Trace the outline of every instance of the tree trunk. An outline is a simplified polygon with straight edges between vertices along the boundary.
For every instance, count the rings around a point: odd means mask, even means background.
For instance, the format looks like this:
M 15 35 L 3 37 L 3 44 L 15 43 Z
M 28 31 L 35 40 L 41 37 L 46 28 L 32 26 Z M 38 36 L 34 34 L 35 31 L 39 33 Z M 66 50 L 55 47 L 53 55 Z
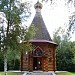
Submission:
M 5 50 L 4 55 L 4 75 L 7 75 L 7 50 Z

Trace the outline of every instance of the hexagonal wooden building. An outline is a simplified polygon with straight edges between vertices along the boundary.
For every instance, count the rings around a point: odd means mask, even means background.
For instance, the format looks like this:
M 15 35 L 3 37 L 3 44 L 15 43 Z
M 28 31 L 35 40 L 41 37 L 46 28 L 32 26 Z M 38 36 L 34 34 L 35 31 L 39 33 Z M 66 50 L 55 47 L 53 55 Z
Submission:
M 56 69 L 56 48 L 57 44 L 53 42 L 48 32 L 44 22 L 41 14 L 42 4 L 39 2 L 38 2 L 34 5 L 36 12 L 36 13 L 31 25 L 33 24 L 37 29 L 37 31 L 35 33 L 34 37 L 30 39 L 30 43 L 32 44 L 34 50 L 30 52 L 26 53 L 25 52 L 21 52 L 21 57 L 20 70 L 24 71 L 25 70 L 32 71 L 36 70 L 47 71 L 55 71 Z

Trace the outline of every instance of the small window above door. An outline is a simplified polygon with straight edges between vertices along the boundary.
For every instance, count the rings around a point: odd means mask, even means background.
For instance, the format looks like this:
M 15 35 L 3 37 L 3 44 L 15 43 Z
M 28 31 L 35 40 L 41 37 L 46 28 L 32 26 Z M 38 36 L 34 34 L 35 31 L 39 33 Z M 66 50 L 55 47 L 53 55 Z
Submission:
M 34 56 L 42 56 L 42 52 L 38 47 L 34 52 Z

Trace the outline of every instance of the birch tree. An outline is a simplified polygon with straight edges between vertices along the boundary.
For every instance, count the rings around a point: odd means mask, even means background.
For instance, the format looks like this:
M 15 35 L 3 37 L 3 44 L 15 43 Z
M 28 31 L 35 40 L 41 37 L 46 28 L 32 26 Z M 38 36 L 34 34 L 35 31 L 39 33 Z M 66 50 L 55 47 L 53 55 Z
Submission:
M 28 30 L 26 26 L 23 26 L 21 25 L 23 21 L 25 21 L 30 14 L 30 8 L 29 10 L 30 4 L 27 2 L 26 1 L 26 0 L 25 1 L 26 2 L 23 2 L 20 0 L 0 0 L 0 13 L 1 11 L 0 15 L 4 17 L 0 17 L 0 50 L 3 52 L 4 56 L 4 75 L 7 75 L 7 51 L 10 50 L 17 50 L 17 51 L 21 49 L 23 47 L 20 47 L 20 39 L 21 41 L 21 42 L 26 41 L 26 35 Z

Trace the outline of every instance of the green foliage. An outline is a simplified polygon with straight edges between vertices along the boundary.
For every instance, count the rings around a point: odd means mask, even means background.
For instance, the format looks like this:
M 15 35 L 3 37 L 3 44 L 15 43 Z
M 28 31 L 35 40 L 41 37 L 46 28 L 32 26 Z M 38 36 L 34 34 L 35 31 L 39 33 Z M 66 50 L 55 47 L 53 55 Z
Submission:
M 71 50 L 74 56 L 73 61 L 74 67 L 75 65 L 75 41 L 73 42 L 71 42 Z M 74 68 L 75 70 L 75 67 Z
M 8 57 L 7 55 L 8 59 L 8 63 L 7 61 L 8 65 L 8 70 L 19 70 L 20 62 L 20 55 L 19 51 L 15 50 L 8 50 Z
M 31 25 L 28 29 L 28 32 L 26 34 L 26 38 L 25 36 L 26 40 L 33 38 L 35 35 L 35 31 L 38 29 L 33 25 L 35 24 Z
M 54 36 L 54 40 L 58 45 L 56 52 L 56 60 L 57 58 L 56 62 L 57 66 L 57 70 L 62 70 L 75 71 L 75 67 L 73 66 L 75 66 L 74 62 L 75 64 L 74 59 L 74 54 L 75 54 L 73 50 L 75 50 L 73 43 L 74 45 L 74 43 L 70 41 L 69 40 L 67 35 L 62 36 L 64 37 L 59 37 L 61 36 L 57 33 L 56 32 L 58 32 L 58 30 L 55 32 Z
M 15 58 L 13 59 L 15 60 L 11 59 L 13 60 L 8 60 L 8 70 L 19 70 L 20 66 L 20 60 Z
M 0 71 L 3 71 L 4 63 L 3 65 L 4 61 L 3 58 L 3 54 L 0 50 Z
M 75 12 L 73 12 L 71 16 L 69 18 L 69 27 L 68 28 L 69 34 L 72 33 L 74 33 L 75 29 Z
M 70 49 L 64 49 L 66 50 L 60 49 L 62 50 L 58 50 L 57 53 L 57 70 L 65 70 L 72 71 L 72 67 L 73 61 L 72 63 L 73 55 L 72 51 L 68 50 Z
M 22 73 L 17 73 L 11 72 L 7 72 L 8 75 L 22 75 Z M 0 75 L 4 75 L 4 72 L 0 72 Z
M 6 0 L 1 0 L 0 3 L 1 1 L 0 6 L 0 11 L 5 13 L 7 21 L 7 24 L 4 28 L 4 25 L 2 25 L 0 30 L 0 34 L 4 34 L 1 36 L 1 40 L 2 38 L 4 39 L 0 41 L 4 44 L 2 45 L 8 47 L 6 48 L 10 47 L 12 50 L 12 47 L 14 51 L 14 48 L 18 49 L 16 48 L 20 49 L 18 48 L 19 46 L 18 47 L 19 43 L 18 39 L 22 40 L 23 39 L 27 40 L 25 38 L 21 38 L 22 36 L 23 31 L 24 32 L 24 34 L 25 36 L 26 34 L 26 32 L 25 33 L 24 31 L 27 31 L 25 30 L 27 29 L 22 26 L 21 25 L 21 24 L 23 20 L 21 19 L 26 19 L 28 15 L 25 13 L 29 13 L 30 16 L 29 5 L 30 7 L 29 3 L 26 2 L 22 3 L 21 1 L 15 0 L 8 0 L 4 1 Z M 3 22 L 0 23 L 4 24 L 4 19 Z
M 30 8 L 29 10 L 30 6 L 30 3 L 26 2 L 26 0 L 23 2 L 22 2 L 19 0 L 0 0 L 0 12 L 2 12 L 7 16 L 3 16 L 7 19 L 7 23 L 3 18 L 0 20 L 0 50 L 3 52 L 5 61 L 4 60 L 4 64 L 6 67 L 4 67 L 7 68 L 7 56 L 8 53 L 8 57 L 12 57 L 10 58 L 8 58 L 9 62 L 8 60 L 8 66 L 12 66 L 13 65 L 15 67 L 16 64 L 19 64 L 19 59 L 14 55 L 18 55 L 16 54 L 20 52 L 20 50 L 24 49 L 22 50 L 29 50 L 30 46 L 28 41 L 29 40 L 30 34 L 29 32 L 28 34 L 28 29 L 24 26 L 22 26 L 22 22 L 26 20 L 30 15 L 31 14 L 30 12 Z M 28 42 L 26 44 L 22 44 L 25 40 L 26 41 Z M 11 68 L 9 67 L 8 67 L 9 69 Z M 17 67 L 15 68 L 16 70 L 17 68 Z M 5 68 L 5 72 L 6 72 L 6 70 Z M 20 42 L 21 40 L 21 43 Z

